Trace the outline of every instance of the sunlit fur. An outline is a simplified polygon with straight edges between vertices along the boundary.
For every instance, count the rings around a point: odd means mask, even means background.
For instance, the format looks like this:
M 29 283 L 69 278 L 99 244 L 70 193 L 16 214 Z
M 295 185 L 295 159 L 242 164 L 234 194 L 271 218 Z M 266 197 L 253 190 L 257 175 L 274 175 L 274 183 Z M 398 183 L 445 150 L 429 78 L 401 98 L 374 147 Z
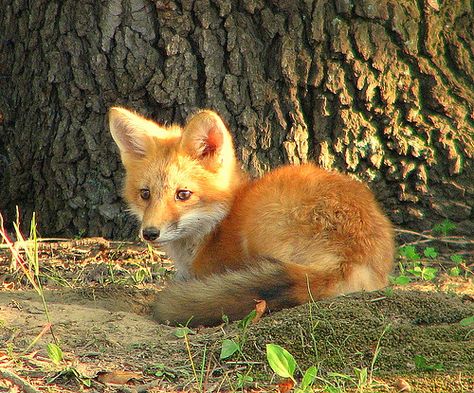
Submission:
M 183 126 L 161 126 L 123 108 L 112 108 L 109 117 L 111 133 L 118 146 L 126 172 L 124 196 L 132 212 L 140 219 L 142 228 L 156 227 L 161 232 L 153 244 L 163 248 L 175 262 L 178 279 L 187 283 L 172 285 L 161 293 L 153 307 L 153 315 L 159 321 L 185 323 L 192 317 L 191 324 L 218 324 L 223 313 L 233 318 L 241 318 L 253 308 L 256 299 L 264 299 L 271 310 L 297 305 L 308 301 L 358 291 L 379 289 L 385 286 L 393 261 L 394 246 L 392 226 L 379 207 L 373 195 L 365 185 L 345 175 L 324 170 L 311 164 L 281 167 L 258 180 L 250 181 L 242 171 L 235 155 L 231 135 L 218 115 L 211 111 L 200 111 Z M 175 195 L 179 189 L 191 190 L 191 197 L 185 201 L 178 200 Z M 142 188 L 150 189 L 150 200 L 143 200 L 139 194 Z

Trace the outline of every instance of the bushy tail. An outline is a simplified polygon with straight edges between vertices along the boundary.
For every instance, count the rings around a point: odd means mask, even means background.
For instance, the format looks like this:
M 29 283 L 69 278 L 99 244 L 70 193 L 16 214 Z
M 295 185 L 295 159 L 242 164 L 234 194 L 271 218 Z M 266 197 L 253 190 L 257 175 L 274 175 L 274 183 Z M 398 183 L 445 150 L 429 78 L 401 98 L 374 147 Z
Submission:
M 295 306 L 308 301 L 311 297 L 318 298 L 332 296 L 326 292 L 333 282 L 335 277 L 331 274 L 317 273 L 304 266 L 293 264 L 284 264 L 276 260 L 268 258 L 261 258 L 248 269 L 229 272 L 211 276 L 201 280 L 194 279 L 186 282 L 174 283 L 160 293 L 156 302 L 152 307 L 154 319 L 160 322 L 169 322 L 173 324 L 185 324 L 189 322 L 189 326 L 209 325 L 215 325 L 222 322 L 222 316 L 225 315 L 231 320 L 241 319 L 255 308 L 256 300 L 265 300 L 269 310 L 273 311 Z M 311 294 L 308 286 L 311 281 Z

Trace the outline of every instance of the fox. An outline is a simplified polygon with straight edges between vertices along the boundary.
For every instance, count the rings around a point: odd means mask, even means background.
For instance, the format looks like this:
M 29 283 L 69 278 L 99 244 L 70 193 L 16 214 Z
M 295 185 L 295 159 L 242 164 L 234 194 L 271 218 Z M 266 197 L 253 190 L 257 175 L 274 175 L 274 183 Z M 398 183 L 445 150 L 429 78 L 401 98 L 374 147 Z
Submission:
M 387 286 L 394 259 L 394 232 L 391 222 L 383 212 L 374 195 L 365 184 L 345 174 L 321 168 L 314 164 L 284 165 L 254 180 L 242 168 L 237 158 L 232 135 L 220 116 L 212 110 L 198 110 L 183 126 L 159 124 L 123 107 L 111 107 L 108 114 L 110 132 L 118 148 L 125 173 L 123 196 L 131 211 L 140 221 L 140 237 L 153 246 L 159 247 L 175 262 L 176 280 L 158 293 L 151 306 L 152 317 L 159 323 L 184 324 L 191 326 L 210 326 L 222 323 L 224 315 L 230 320 L 241 319 L 254 309 L 257 302 L 264 300 L 267 310 L 272 312 L 318 300 L 356 292 L 377 290 Z

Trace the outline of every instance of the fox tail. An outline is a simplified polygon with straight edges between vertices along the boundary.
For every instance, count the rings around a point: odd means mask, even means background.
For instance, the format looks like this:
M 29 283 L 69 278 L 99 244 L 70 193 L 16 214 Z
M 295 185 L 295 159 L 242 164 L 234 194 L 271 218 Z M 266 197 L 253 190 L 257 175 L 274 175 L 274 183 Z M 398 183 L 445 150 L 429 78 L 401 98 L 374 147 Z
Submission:
M 198 279 L 172 284 L 161 292 L 152 307 L 152 314 L 154 319 L 161 323 L 166 322 L 173 324 L 188 324 L 188 326 L 197 326 L 202 325 L 209 326 L 218 324 L 223 321 L 222 316 L 226 315 L 231 321 L 241 319 L 254 309 L 257 300 L 265 300 L 268 311 L 274 311 L 295 306 L 306 302 L 313 298 L 318 299 L 334 295 L 331 289 L 336 285 L 337 275 L 330 272 L 317 272 L 310 268 L 302 265 L 282 263 L 270 258 L 259 258 L 252 266 L 247 269 L 218 274 L 202 279 Z

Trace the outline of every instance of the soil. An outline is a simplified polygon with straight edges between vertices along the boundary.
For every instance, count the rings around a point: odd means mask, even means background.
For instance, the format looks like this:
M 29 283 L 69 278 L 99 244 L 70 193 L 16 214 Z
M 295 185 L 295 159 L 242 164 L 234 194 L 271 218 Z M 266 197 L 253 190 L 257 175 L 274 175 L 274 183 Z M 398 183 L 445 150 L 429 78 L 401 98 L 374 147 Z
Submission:
M 184 337 L 176 327 L 157 324 L 148 317 L 148 306 L 173 274 L 172 264 L 160 253 L 140 244 L 109 242 L 101 238 L 73 241 L 42 241 L 39 248 L 40 278 L 52 325 L 48 324 L 42 300 L 8 250 L 0 249 L 0 391 L 95 392 L 242 391 L 240 384 L 247 375 L 244 391 L 284 391 L 285 387 L 267 364 L 265 350 L 267 343 L 278 344 L 294 355 L 300 371 L 316 364 L 318 371 L 317 391 L 338 392 L 357 391 L 358 379 L 367 370 L 369 383 L 359 383 L 359 392 L 474 392 L 474 326 L 459 322 L 474 315 L 474 288 L 471 274 L 453 278 L 444 273 L 447 264 L 440 256 L 440 269 L 434 281 L 419 281 L 377 292 L 351 295 L 318 302 L 271 314 L 245 329 L 237 322 L 190 331 Z M 230 339 L 243 344 L 242 351 L 225 360 L 219 360 L 223 339 Z M 45 347 L 56 340 L 65 358 L 56 365 Z

